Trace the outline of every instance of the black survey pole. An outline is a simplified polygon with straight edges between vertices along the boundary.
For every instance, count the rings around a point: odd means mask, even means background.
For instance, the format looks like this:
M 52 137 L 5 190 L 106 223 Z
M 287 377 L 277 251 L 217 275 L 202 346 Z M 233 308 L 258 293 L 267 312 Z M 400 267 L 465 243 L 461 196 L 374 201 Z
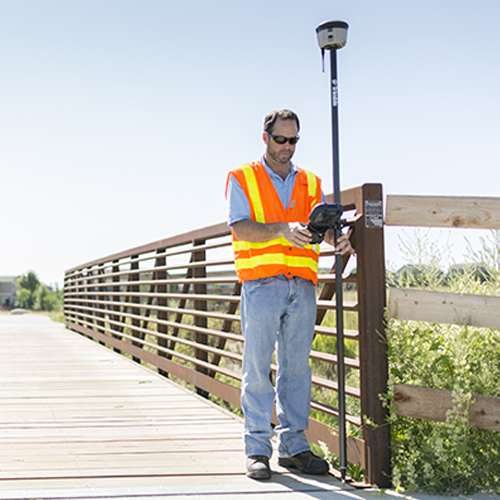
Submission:
M 346 474 L 346 420 L 345 397 L 345 380 L 344 347 L 343 304 L 343 293 L 342 278 L 343 258 L 339 251 L 335 251 L 335 258 L 336 307 L 337 355 L 338 402 L 339 420 L 339 459 L 341 476 L 344 483 Z M 338 121 L 338 86 L 336 62 L 336 49 L 330 50 L 331 58 L 331 85 L 332 131 L 333 171 L 334 187 L 334 203 L 341 203 L 340 196 L 339 140 Z M 336 246 L 341 233 L 340 229 L 336 226 L 335 231 L 335 242 Z
M 341 204 L 340 184 L 339 134 L 338 97 L 337 50 L 345 45 L 348 25 L 342 21 L 327 21 L 319 25 L 316 30 L 323 57 L 325 49 L 330 51 L 331 88 L 332 150 L 333 172 L 334 203 Z M 336 302 L 337 362 L 338 394 L 339 432 L 339 458 L 341 477 L 344 484 L 346 476 L 346 423 L 344 341 L 343 306 L 343 295 L 342 278 L 343 258 L 339 251 L 335 251 L 335 260 Z M 340 225 L 335 226 L 335 242 L 336 246 L 341 234 Z
M 337 67 L 337 49 L 330 49 L 330 56 L 331 82 L 331 113 L 332 135 L 333 184 L 334 194 L 334 203 L 341 203 L 340 194 L 340 171 L 339 148 L 339 127 L 338 104 L 338 90 Z

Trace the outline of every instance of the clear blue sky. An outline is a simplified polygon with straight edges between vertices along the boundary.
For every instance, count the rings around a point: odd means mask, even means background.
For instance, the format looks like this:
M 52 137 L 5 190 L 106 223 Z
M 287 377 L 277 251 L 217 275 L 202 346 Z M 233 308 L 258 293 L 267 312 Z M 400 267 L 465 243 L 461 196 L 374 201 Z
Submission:
M 500 195 L 500 2 L 496 0 L 248 0 L 133 0 L 0 0 L 0 275 L 17 275 L 33 268 L 45 283 L 62 282 L 65 269 L 118 251 L 225 220 L 224 186 L 227 172 L 237 164 L 258 158 L 263 150 L 261 132 L 263 116 L 271 109 L 286 107 L 297 111 L 303 124 L 295 161 L 322 176 L 326 193 L 332 190 L 328 67 L 323 75 L 314 29 L 323 20 L 345 19 L 350 25 L 347 46 L 339 52 L 342 188 L 379 181 L 387 194 Z M 396 259 L 394 238 L 389 238 L 388 258 Z

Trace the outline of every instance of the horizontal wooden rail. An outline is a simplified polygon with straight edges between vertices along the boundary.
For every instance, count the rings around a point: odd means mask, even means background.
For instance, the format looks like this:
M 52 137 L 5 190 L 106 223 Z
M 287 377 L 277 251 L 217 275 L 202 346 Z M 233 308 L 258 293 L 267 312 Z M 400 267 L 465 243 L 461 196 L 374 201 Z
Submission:
M 160 347 L 157 345 L 124 333 L 119 337 L 121 349 L 124 353 L 135 354 L 137 348 L 141 348 L 148 347 L 163 355 L 167 355 L 178 358 L 180 360 L 191 363 L 197 366 L 216 371 L 226 376 L 231 379 L 241 381 L 241 376 L 234 372 L 220 367 L 216 367 L 204 361 L 198 359 L 194 357 L 175 350 L 164 347 Z M 81 333 L 86 333 L 88 328 L 92 323 L 84 321 L 76 326 L 80 326 Z M 100 337 L 104 343 L 113 346 L 118 344 L 109 341 L 109 336 L 104 340 Z M 108 328 L 104 328 L 103 331 L 111 334 L 111 339 L 116 332 Z M 72 328 L 76 330 L 75 324 L 68 323 Z M 185 340 L 181 339 L 181 344 L 185 344 Z M 130 341 L 130 344 L 122 340 L 124 339 Z M 97 339 L 100 336 L 92 336 Z M 143 359 L 140 355 L 139 358 Z
M 339 416 L 339 412 L 337 408 L 327 405 L 323 403 L 319 403 L 313 400 L 311 402 L 311 408 L 320 410 L 324 413 L 337 417 Z M 356 426 L 362 425 L 362 421 L 361 418 L 356 416 L 347 414 L 346 416 L 346 420 Z
M 398 384 L 394 386 L 394 400 L 397 410 L 397 414 L 401 416 L 410 417 L 442 422 L 446 421 L 448 413 L 455 408 L 452 391 L 434 389 L 416 386 Z M 496 431 L 500 431 L 500 398 L 480 395 L 472 394 L 469 408 L 464 410 L 468 415 L 468 421 L 469 425 L 488 430 Z
M 387 195 L 385 224 L 389 226 L 407 226 L 426 227 L 461 228 L 500 229 L 500 198 L 478 197 L 423 196 L 411 196 Z
M 331 310 L 335 310 L 336 308 L 336 302 L 334 301 L 328 301 L 318 300 L 317 303 L 317 307 Z M 358 303 L 356 302 L 343 301 L 343 307 L 344 311 L 357 311 L 358 305 Z
M 335 327 L 321 326 L 316 325 L 315 329 L 315 333 L 317 334 L 331 336 L 336 336 L 337 332 L 337 331 Z M 346 329 L 345 331 L 344 329 L 344 336 L 347 338 L 355 339 L 359 339 L 359 331 Z
M 209 318 L 224 320 L 236 321 L 240 321 L 240 316 L 235 314 L 228 314 L 209 311 L 204 311 L 193 309 L 158 306 L 144 304 L 140 304 L 140 309 L 152 311 L 156 311 L 181 314 Z M 77 310 L 79 309 L 84 311 L 88 309 L 85 305 L 90 304 L 100 305 L 105 308 L 114 304 L 113 302 L 87 299 L 72 299 L 72 309 Z M 124 301 L 120 304 L 125 307 L 137 308 L 137 303 Z M 148 319 L 151 322 L 162 322 L 154 316 L 149 316 Z M 140 315 L 138 316 L 141 320 L 144 317 Z M 77 304 L 84 304 L 83 306 Z
M 337 364 L 338 360 L 337 356 L 333 354 L 316 351 L 312 350 L 310 355 L 311 359 L 319 360 L 322 361 L 333 364 Z M 351 368 L 359 369 L 360 367 L 358 359 L 351 358 L 345 357 L 344 361 L 345 365 Z
M 120 277 L 126 277 L 125 281 L 132 276 L 150 275 L 154 272 L 156 273 L 166 271 L 177 271 L 182 269 L 203 268 L 213 266 L 224 266 L 233 265 L 235 261 L 231 260 L 211 261 L 193 263 L 192 262 L 167 266 L 160 266 L 151 268 L 128 270 L 105 273 L 95 274 L 80 276 L 75 276 L 73 280 L 73 285 L 86 284 L 97 277 L 104 278 L 107 282 L 111 282 L 113 278 Z M 141 282 L 148 280 L 147 279 L 140 279 Z M 148 260 L 152 260 L 150 256 Z M 132 263 L 136 261 L 129 261 Z
M 71 291 L 72 300 L 77 297 L 127 297 L 150 298 L 159 298 L 159 293 L 116 291 L 93 291 L 89 292 L 84 290 L 77 292 Z M 240 303 L 240 296 L 219 295 L 201 294 L 189 294 L 187 298 L 190 300 L 199 300 L 221 302 L 231 302 Z M 161 294 L 161 298 L 168 299 L 186 299 L 186 294 L 174 293 L 165 292 Z M 106 299 L 103 303 L 108 305 L 113 302 Z M 68 292 L 73 289 L 72 287 L 68 287 Z
M 184 245 L 192 245 L 193 241 L 202 241 L 208 239 L 227 237 L 229 234 L 227 223 L 223 222 L 214 225 L 205 227 L 197 230 L 188 232 L 172 237 L 120 252 L 77 266 L 66 271 L 66 276 L 71 276 L 75 273 L 80 272 L 84 269 L 95 268 L 101 265 L 116 261 L 123 259 L 129 259 L 132 255 L 151 254 L 151 258 L 156 258 L 155 252 L 162 249 L 158 254 L 158 258 L 163 258 L 162 252 L 169 248 L 180 247 Z M 203 251 L 202 244 L 199 251 Z M 184 249 L 180 249 L 182 253 L 185 253 Z
M 86 282 L 81 282 L 73 286 L 68 286 L 68 290 L 85 290 L 90 294 L 93 289 L 102 288 L 107 288 L 111 286 L 117 286 L 124 287 L 128 286 L 163 285 L 169 285 L 200 284 L 211 285 L 209 284 L 220 285 L 222 284 L 227 285 L 234 284 L 238 282 L 236 275 L 231 277 L 219 278 L 215 277 L 205 278 L 185 278 L 156 280 L 152 279 L 120 281 L 93 282 L 90 284 L 88 278 Z M 96 281 L 99 277 L 95 277 Z
M 150 351 L 126 342 L 118 338 L 101 333 L 91 329 L 92 333 L 92 338 L 121 352 L 127 352 L 153 366 L 156 366 L 168 373 L 181 379 L 197 387 L 199 387 L 213 394 L 217 394 L 226 401 L 236 406 L 240 405 L 240 390 L 238 388 L 190 368 L 160 355 L 154 351 Z M 83 326 L 78 324 L 69 322 L 68 327 L 89 337 L 89 328 Z M 183 356 L 179 353 L 174 353 L 179 354 L 181 358 Z
M 423 321 L 434 323 L 456 324 L 488 328 L 500 329 L 500 297 L 469 294 L 430 291 L 417 289 L 405 289 L 391 288 L 389 292 L 389 301 L 388 308 L 390 316 L 396 319 Z
M 157 294 L 138 293 L 126 292 L 94 292 L 88 293 L 82 292 L 72 293 L 71 310 L 87 310 L 89 304 L 95 305 L 106 311 L 110 310 L 117 303 L 111 300 L 98 300 L 95 298 L 99 296 L 122 297 L 158 297 Z M 239 322 L 241 317 L 235 314 L 231 314 L 207 311 L 202 311 L 195 309 L 169 307 L 144 304 L 140 304 L 139 308 L 147 311 L 172 313 Z M 187 297 L 191 301 L 198 300 L 224 302 L 232 302 L 239 303 L 241 297 L 229 296 L 217 296 L 195 295 L 189 295 Z M 336 328 L 332 327 L 315 326 L 315 333 L 323 335 L 336 336 Z M 344 335 L 348 338 L 358 338 L 359 331 L 350 330 L 345 330 Z M 124 301 L 119 301 L 120 307 L 137 308 L 137 303 Z M 318 304 L 318 309 L 332 310 L 332 307 L 324 305 L 327 301 L 318 301 L 324 304 Z M 187 299 L 179 294 L 165 294 L 165 298 L 182 298 Z M 346 306 L 345 311 L 356 311 L 357 307 L 350 308 Z M 155 321 L 154 316 L 149 316 L 149 321 Z M 330 359 L 336 363 L 336 357 Z
M 126 257 L 119 259 L 121 266 L 151 261 L 152 257 L 156 259 L 161 258 L 172 257 L 182 255 L 190 255 L 193 249 L 183 247 L 182 249 L 178 250 L 153 253 L 149 252 L 149 254 L 143 257 L 129 258 Z M 112 271 L 106 273 L 106 270 L 111 269 L 116 265 L 112 263 L 107 264 L 105 263 L 100 263 L 96 261 L 90 264 L 93 269 L 106 276 L 114 274 Z M 228 245 L 227 241 L 214 244 L 198 245 L 197 250 L 199 251 L 216 249 L 224 247 Z M 76 268 L 78 269 L 71 270 L 66 273 L 66 277 L 76 279 L 80 276 L 81 268 Z M 111 263 L 115 260 L 115 256 L 107 257 Z M 156 270 L 156 267 L 149 270 Z M 89 265 L 84 266 L 89 268 Z

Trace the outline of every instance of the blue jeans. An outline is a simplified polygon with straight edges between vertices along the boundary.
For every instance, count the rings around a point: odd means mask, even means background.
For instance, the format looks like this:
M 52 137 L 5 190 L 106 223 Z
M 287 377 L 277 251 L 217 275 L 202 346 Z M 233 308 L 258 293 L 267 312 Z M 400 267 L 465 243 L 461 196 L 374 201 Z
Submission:
M 311 449 L 303 431 L 307 429 L 310 410 L 311 380 L 311 370 L 308 361 L 313 338 L 316 312 L 315 286 L 311 281 L 297 277 L 290 278 L 281 275 L 243 282 L 241 300 L 241 316 L 244 339 L 242 394 L 241 401 L 245 419 L 244 439 L 246 456 L 259 455 L 272 456 L 271 438 L 276 434 L 271 425 L 272 410 L 275 394 L 269 375 L 275 345 L 278 368 L 276 382 L 276 409 L 280 424 L 276 429 L 278 440 L 278 455 L 284 458 Z

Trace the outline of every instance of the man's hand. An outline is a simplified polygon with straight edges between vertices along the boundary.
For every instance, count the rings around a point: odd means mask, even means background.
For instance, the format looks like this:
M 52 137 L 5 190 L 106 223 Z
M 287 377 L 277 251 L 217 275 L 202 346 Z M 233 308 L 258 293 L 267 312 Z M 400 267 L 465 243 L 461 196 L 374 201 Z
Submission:
M 354 255 L 355 253 L 350 241 L 350 237 L 352 233 L 352 230 L 349 230 L 347 234 L 341 234 L 338 240 L 336 248 L 335 245 L 335 229 L 330 229 L 326 232 L 324 240 L 335 248 L 336 251 L 340 252 L 341 255 L 349 254 Z
M 311 244 L 312 233 L 308 230 L 306 226 L 298 222 L 290 222 L 292 223 L 285 224 L 283 228 L 283 236 L 293 245 L 297 247 L 302 248 L 307 245 Z
M 263 242 L 283 237 L 292 245 L 301 248 L 310 244 L 312 237 L 311 233 L 306 226 L 298 222 L 286 223 L 259 223 L 249 220 L 242 220 L 233 224 L 232 228 L 237 238 L 242 241 Z

